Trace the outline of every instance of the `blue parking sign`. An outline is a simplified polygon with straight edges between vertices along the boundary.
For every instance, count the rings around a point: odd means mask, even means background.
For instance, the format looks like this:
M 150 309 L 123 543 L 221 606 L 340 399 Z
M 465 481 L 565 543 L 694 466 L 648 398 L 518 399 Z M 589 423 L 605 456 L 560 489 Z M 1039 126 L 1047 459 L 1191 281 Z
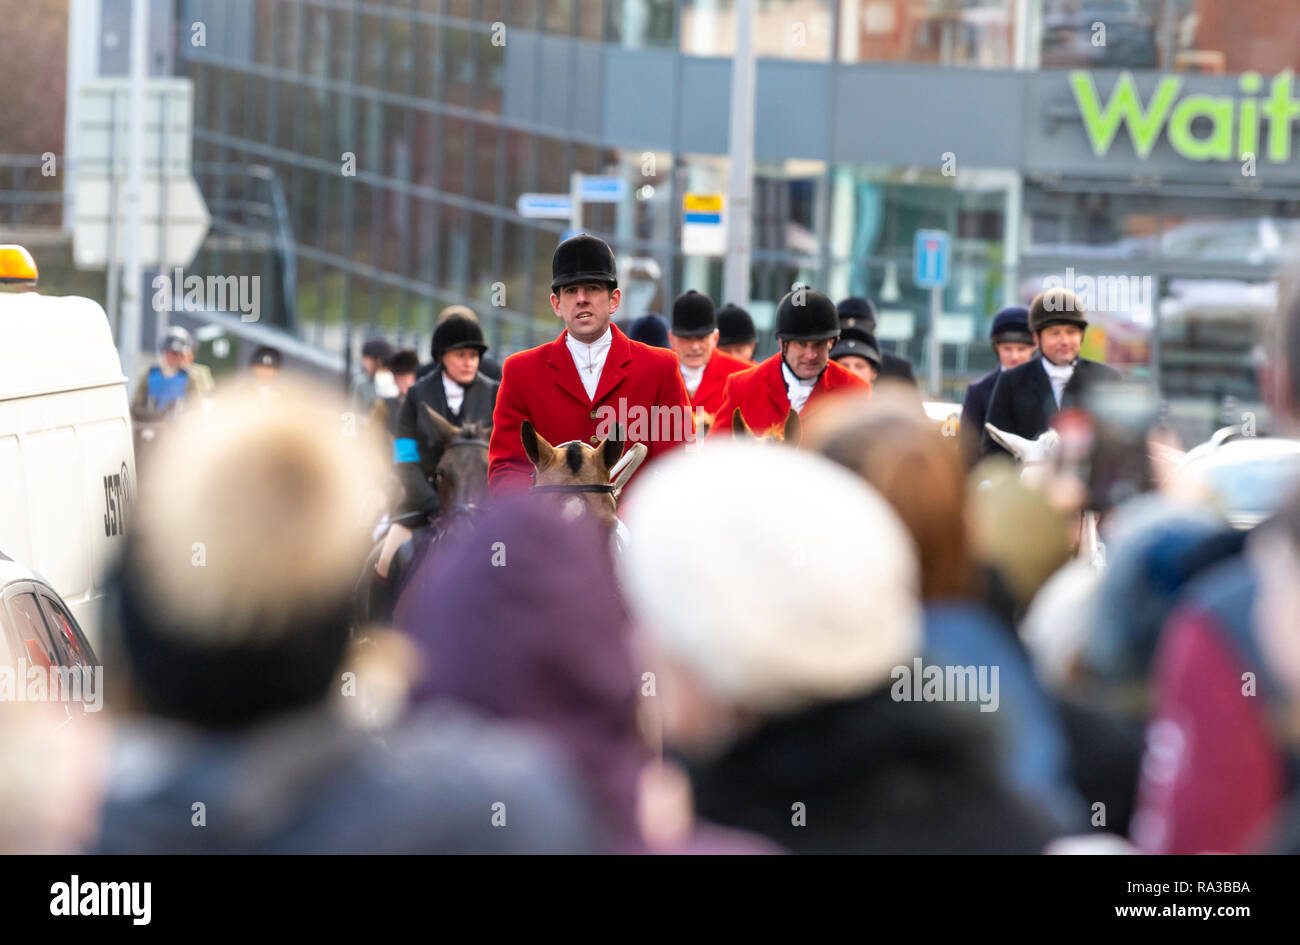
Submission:
M 950 238 L 948 232 L 935 230 L 917 230 L 915 236 L 914 267 L 914 283 L 920 288 L 945 288 L 949 280 L 950 262 Z

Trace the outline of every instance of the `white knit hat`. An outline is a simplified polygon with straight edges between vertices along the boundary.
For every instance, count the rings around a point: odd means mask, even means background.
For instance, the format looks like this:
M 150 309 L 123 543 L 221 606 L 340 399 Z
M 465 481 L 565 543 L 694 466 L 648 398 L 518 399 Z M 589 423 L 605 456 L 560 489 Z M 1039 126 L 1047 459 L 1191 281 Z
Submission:
M 767 713 L 791 711 L 815 702 L 857 696 L 889 682 L 891 670 L 918 655 L 921 639 L 917 560 L 911 538 L 891 508 L 873 489 L 847 471 L 818 455 L 773 445 L 722 442 L 694 454 L 679 453 L 662 461 L 630 497 L 625 515 L 633 540 L 618 562 L 621 583 L 642 625 L 661 648 L 692 670 L 712 692 L 738 706 Z

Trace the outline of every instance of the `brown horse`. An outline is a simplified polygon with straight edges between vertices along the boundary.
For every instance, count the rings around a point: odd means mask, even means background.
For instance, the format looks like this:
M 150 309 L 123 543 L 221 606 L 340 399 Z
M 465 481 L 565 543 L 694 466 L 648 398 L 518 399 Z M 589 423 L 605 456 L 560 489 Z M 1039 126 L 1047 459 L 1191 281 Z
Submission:
M 489 426 L 472 423 L 457 427 L 424 403 L 424 408 L 441 440 L 442 454 L 435 470 L 435 486 L 439 495 L 441 512 L 439 522 L 448 526 L 457 515 L 476 510 L 487 494 L 489 457 L 488 448 Z
M 489 426 L 468 423 L 459 428 L 424 404 L 441 444 L 442 454 L 435 468 L 435 485 L 440 501 L 440 516 L 428 527 L 410 528 L 398 522 L 390 524 L 388 531 L 369 555 L 354 596 L 354 625 L 358 628 L 370 623 L 385 623 L 390 619 L 395 605 L 417 564 L 437 542 L 465 518 L 473 514 L 486 497 L 487 489 Z
M 569 499 L 564 503 L 565 513 L 590 514 L 603 529 L 612 530 L 617 526 L 616 487 L 611 484 L 610 472 L 622 456 L 625 443 L 616 433 L 592 447 L 575 440 L 553 446 L 535 430 L 530 421 L 524 421 L 521 427 L 521 439 L 526 453 L 534 467 L 534 492 L 567 495 Z
M 733 414 L 732 433 L 734 439 L 756 439 L 760 441 L 781 442 L 794 446 L 798 445 L 801 439 L 802 431 L 799 415 L 792 409 L 788 411 L 783 425 L 774 425 L 767 430 L 757 433 L 746 424 L 739 408 L 736 408 Z

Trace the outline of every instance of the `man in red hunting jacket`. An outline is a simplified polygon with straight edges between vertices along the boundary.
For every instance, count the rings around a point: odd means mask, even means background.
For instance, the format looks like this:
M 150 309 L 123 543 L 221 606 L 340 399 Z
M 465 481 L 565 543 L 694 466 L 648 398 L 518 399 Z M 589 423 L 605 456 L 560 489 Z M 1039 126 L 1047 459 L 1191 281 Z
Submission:
M 694 417 L 674 353 L 632 341 L 610 322 L 621 301 L 613 253 L 601 239 L 583 234 L 561 242 L 553 257 L 552 308 L 566 328 L 555 341 L 507 357 L 495 407 L 489 453 L 489 489 L 496 494 L 530 488 L 533 468 L 524 450 L 520 434 L 522 422 L 529 419 L 540 435 L 553 445 L 575 440 L 593 446 L 614 434 L 617 424 L 624 426 L 627 445 L 645 442 L 649 453 L 639 474 L 672 447 L 694 439 Z
M 839 333 L 838 315 L 834 304 L 821 293 L 801 287 L 783 297 L 777 309 L 777 337 L 781 346 L 778 353 L 746 371 L 727 377 L 723 399 L 709 436 L 730 435 L 734 411 L 739 408 L 747 426 L 759 435 L 783 424 L 790 408 L 801 414 L 806 406 L 837 392 L 871 391 L 871 383 L 829 359 L 830 351 Z
M 719 333 L 715 308 L 710 298 L 694 290 L 688 290 L 676 299 L 673 305 L 670 334 L 670 346 L 679 358 L 683 379 L 694 409 L 714 415 L 722 403 L 725 383 L 729 375 L 753 368 L 753 364 L 728 355 L 716 349 Z

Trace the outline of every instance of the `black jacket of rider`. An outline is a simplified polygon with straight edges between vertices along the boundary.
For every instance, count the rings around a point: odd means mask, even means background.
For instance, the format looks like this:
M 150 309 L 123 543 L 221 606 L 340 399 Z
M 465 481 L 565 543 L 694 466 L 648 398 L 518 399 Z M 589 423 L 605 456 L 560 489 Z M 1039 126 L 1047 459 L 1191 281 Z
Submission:
M 442 442 L 424 408 L 424 404 L 458 427 L 470 422 L 491 426 L 499 384 L 480 372 L 466 388 L 460 412 L 453 412 L 447 402 L 442 371 L 438 370 L 429 374 L 410 388 L 402 404 L 396 426 L 394 445 L 394 461 L 403 489 L 403 500 L 397 512 L 398 517 L 421 511 L 431 519 L 439 513 L 439 501 L 434 482 L 434 474 L 442 452 Z M 424 523 L 405 521 L 408 527 Z

